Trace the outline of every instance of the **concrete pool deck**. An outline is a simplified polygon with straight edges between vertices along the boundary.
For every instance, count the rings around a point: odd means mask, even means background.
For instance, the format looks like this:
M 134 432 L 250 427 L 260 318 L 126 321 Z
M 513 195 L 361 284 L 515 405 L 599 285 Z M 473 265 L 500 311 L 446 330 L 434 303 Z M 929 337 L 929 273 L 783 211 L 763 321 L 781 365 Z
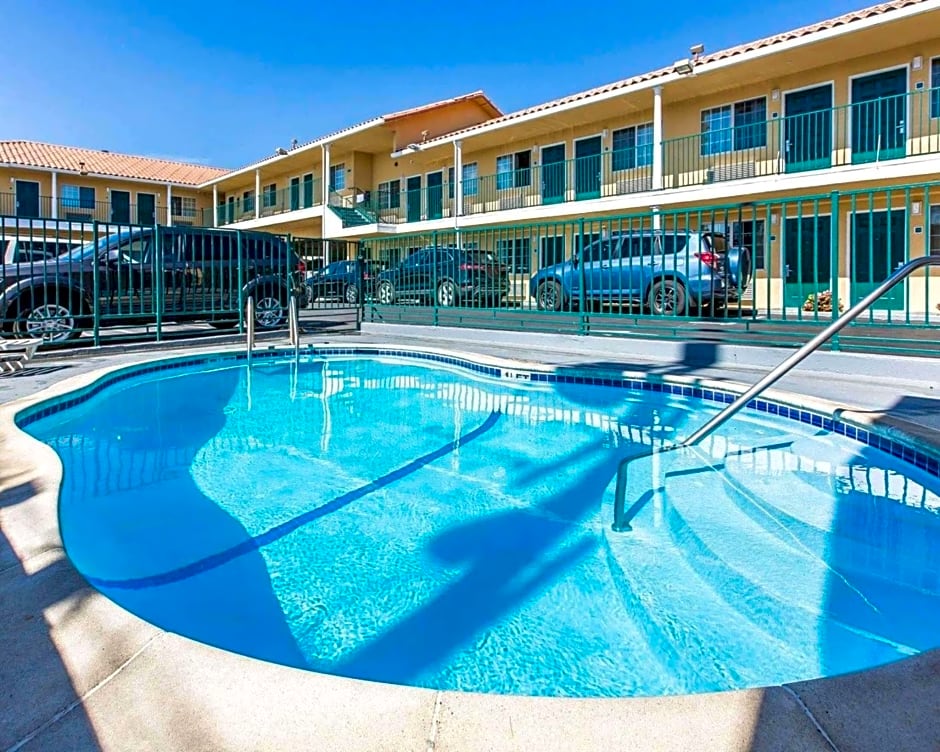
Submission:
M 96 378 L 95 372 L 162 357 L 234 349 L 209 343 L 196 348 L 89 355 L 39 357 L 20 375 L 0 379 L 0 605 L 0 750 L 422 750 L 703 750 L 940 750 L 940 650 L 862 673 L 757 690 L 677 697 L 610 700 L 578 700 L 475 695 L 390 686 L 295 670 L 231 654 L 164 631 L 132 615 L 93 590 L 72 567 L 63 550 L 57 519 L 59 463 L 52 450 L 11 427 L 12 415 L 41 390 L 69 391 Z M 785 350 L 494 332 L 366 325 L 361 336 L 308 337 L 304 342 L 422 346 L 565 367 L 620 369 L 656 375 L 728 380 L 748 385 L 787 355 Z M 866 412 L 873 419 L 897 419 L 934 445 L 940 445 L 940 402 L 933 389 L 940 381 L 940 360 L 818 353 L 780 383 L 780 388 Z

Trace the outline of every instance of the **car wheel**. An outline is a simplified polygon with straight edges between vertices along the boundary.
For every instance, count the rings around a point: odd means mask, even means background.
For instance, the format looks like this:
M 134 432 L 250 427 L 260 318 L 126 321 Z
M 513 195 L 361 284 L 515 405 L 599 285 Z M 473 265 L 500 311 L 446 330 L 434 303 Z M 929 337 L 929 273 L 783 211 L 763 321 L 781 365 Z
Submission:
M 260 329 L 275 329 L 281 326 L 285 319 L 285 311 L 286 307 L 281 297 L 277 295 L 276 291 L 268 289 L 257 292 L 255 300 L 255 325 Z
M 536 302 L 539 310 L 560 311 L 562 307 L 563 300 L 563 296 L 560 285 L 556 282 L 552 281 L 547 281 L 540 284 L 536 291 Z
M 379 303 L 385 305 L 392 305 L 395 301 L 395 292 L 391 283 L 387 281 L 382 281 L 378 286 L 376 293 L 376 297 Z
M 665 279 L 655 282 L 650 289 L 648 303 L 651 313 L 655 315 L 665 316 L 674 315 L 679 316 L 684 314 L 687 306 L 685 289 L 682 284 L 674 280 Z
M 359 302 L 359 290 L 357 286 L 353 284 L 350 284 L 346 286 L 344 294 L 345 301 L 349 304 L 354 305 Z
M 23 334 L 33 338 L 40 339 L 48 343 L 60 343 L 79 336 L 81 332 L 76 325 L 76 318 L 67 306 L 60 303 L 42 303 L 22 312 L 14 324 L 14 331 L 18 334 Z
M 456 301 L 456 288 L 454 284 L 451 280 L 444 280 L 439 285 L 437 291 L 437 302 L 440 307 L 450 307 L 455 305 Z

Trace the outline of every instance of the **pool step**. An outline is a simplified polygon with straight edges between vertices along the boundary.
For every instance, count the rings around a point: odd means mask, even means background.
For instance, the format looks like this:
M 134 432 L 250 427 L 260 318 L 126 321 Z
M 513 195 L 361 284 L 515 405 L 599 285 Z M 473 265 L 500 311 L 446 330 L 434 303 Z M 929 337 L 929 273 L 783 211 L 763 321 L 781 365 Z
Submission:
M 842 672 L 867 664 L 887 662 L 912 653 L 913 649 L 881 634 L 891 628 L 879 612 L 823 561 L 796 541 L 784 540 L 759 525 L 742 512 L 732 494 L 728 478 L 712 471 L 669 477 L 664 513 L 673 539 L 683 551 L 692 567 L 730 604 L 757 625 L 807 654 L 820 655 L 820 672 Z
M 829 565 L 842 571 L 877 577 L 935 597 L 940 596 L 940 552 L 934 542 L 940 530 L 940 518 L 930 509 L 904 503 L 900 497 L 911 488 L 909 483 L 884 471 L 826 463 L 812 465 L 808 457 L 795 458 L 779 453 L 767 457 L 761 466 L 729 460 L 725 462 L 725 473 L 739 484 L 745 484 L 755 493 L 755 503 L 740 503 L 741 510 L 770 533 L 791 538 L 811 550 L 824 554 Z M 902 488 L 891 491 L 894 498 L 884 498 L 885 485 L 894 485 L 901 480 Z M 873 502 L 872 493 L 880 498 Z
M 612 578 L 628 612 L 634 619 L 650 647 L 673 677 L 683 693 L 715 691 L 732 687 L 758 686 L 791 680 L 796 676 L 812 676 L 818 673 L 811 656 L 798 652 L 769 632 L 761 629 L 729 605 L 703 580 L 665 536 L 638 531 L 632 535 L 607 534 L 607 558 Z

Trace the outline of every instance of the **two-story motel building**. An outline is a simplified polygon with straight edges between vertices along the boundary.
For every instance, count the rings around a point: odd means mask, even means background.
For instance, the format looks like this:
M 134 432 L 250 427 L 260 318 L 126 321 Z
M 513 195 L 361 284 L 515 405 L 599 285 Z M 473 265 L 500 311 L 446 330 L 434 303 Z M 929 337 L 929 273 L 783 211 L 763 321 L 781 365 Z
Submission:
M 417 244 L 416 235 L 492 228 L 502 239 L 496 249 L 520 276 L 572 253 L 573 220 L 634 215 L 665 226 L 710 222 L 755 249 L 760 305 L 782 307 L 803 301 L 807 273 L 821 283 L 837 263 L 840 299 L 859 296 L 904 259 L 940 250 L 940 182 L 940 124 L 940 0 L 896 0 L 717 53 L 695 45 L 674 65 L 504 115 L 481 91 L 375 118 L 306 143 L 279 149 L 271 156 L 234 171 L 189 167 L 184 180 L 158 171 L 160 189 L 122 182 L 106 189 L 136 195 L 137 212 L 148 190 L 170 210 L 168 220 L 188 219 L 212 226 L 262 230 L 329 239 L 383 239 L 376 245 L 391 262 Z M 62 202 L 91 206 L 88 159 L 83 170 L 57 171 L 50 158 L 37 192 L 52 197 L 50 211 L 63 218 Z M 912 279 L 907 300 L 887 303 L 925 311 L 939 303 Z M 19 200 L 20 182 L 32 175 L 4 154 L 0 158 L 0 182 L 8 176 Z M 528 238 L 523 228 L 535 225 L 563 228 Z M 721 222 L 712 207 L 721 207 Z

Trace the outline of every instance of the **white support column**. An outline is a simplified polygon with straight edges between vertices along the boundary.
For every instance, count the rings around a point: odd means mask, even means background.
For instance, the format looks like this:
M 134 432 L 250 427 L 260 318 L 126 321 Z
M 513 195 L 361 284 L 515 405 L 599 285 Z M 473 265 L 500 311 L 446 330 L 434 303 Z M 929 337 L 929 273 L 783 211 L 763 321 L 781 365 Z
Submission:
M 166 220 L 167 226 L 172 226 L 173 221 L 172 212 L 172 185 L 167 183 L 166 206 Z
M 655 231 L 660 231 L 662 228 L 661 215 L 661 211 L 659 206 L 651 206 L 652 216 L 652 229 Z
M 213 188 L 212 200 L 213 206 L 212 205 L 213 215 L 213 227 L 219 227 L 219 219 L 218 212 L 219 208 L 218 193 L 218 185 L 214 183 Z
M 456 218 L 463 216 L 463 195 L 462 172 L 462 143 L 459 139 L 454 141 L 454 171 L 455 189 L 454 193 L 455 197 L 455 227 L 457 223 Z
M 260 218 L 261 202 L 261 183 L 260 168 L 256 168 L 255 173 L 255 190 L 254 213 L 255 219 Z
M 58 219 L 58 197 L 57 178 L 57 174 L 54 170 L 51 174 L 51 219 Z
M 330 144 L 328 143 L 322 145 L 322 197 L 322 204 L 325 208 L 329 203 L 330 186 L 329 184 L 330 168 Z
M 653 118 L 653 144 L 652 167 L 652 190 L 660 190 L 664 188 L 663 179 L 663 128 L 662 105 L 662 87 L 657 85 L 654 89 Z

